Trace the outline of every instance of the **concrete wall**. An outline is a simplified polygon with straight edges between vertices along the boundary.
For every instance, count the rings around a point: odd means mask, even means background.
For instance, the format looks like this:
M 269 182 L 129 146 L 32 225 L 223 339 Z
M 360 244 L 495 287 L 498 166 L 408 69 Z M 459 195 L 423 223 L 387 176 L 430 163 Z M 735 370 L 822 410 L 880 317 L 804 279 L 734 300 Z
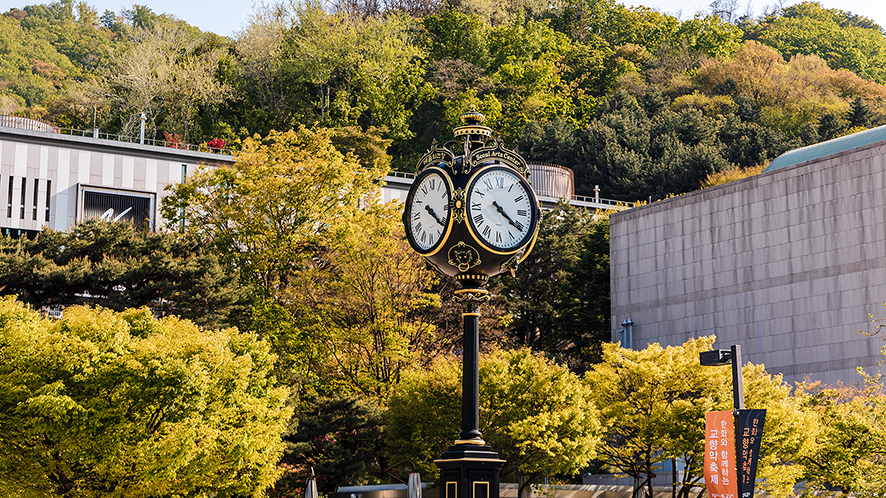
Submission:
M 739 343 L 745 361 L 764 364 L 770 373 L 783 373 L 788 382 L 803 380 L 805 375 L 829 383 L 839 381 L 858 383 L 857 366 L 876 372 L 882 341 L 858 333 L 873 330 L 868 315 L 885 316 L 886 295 L 886 141 L 880 143 L 612 215 L 611 242 L 612 339 L 617 342 L 622 322 L 629 317 L 633 322 L 633 347 L 639 349 L 654 341 L 664 345 L 680 345 L 689 338 L 715 334 L 720 348 Z
M 58 230 L 66 230 L 82 217 L 80 202 L 84 189 L 99 189 L 104 192 L 153 198 L 154 222 L 162 224 L 159 212 L 160 201 L 165 194 L 164 189 L 169 184 L 181 181 L 182 174 L 193 174 L 200 165 L 230 163 L 232 159 L 228 156 L 57 134 L 4 128 L 0 128 L 0 225 L 5 229 L 41 230 L 45 225 Z

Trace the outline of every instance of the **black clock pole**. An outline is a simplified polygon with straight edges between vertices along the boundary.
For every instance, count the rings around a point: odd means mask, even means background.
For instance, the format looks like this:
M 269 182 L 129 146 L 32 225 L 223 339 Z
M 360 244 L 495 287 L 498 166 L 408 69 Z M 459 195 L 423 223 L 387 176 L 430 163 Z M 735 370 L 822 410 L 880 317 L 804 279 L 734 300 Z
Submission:
M 482 436 L 479 429 L 479 299 L 488 298 L 487 291 L 479 289 L 468 289 L 455 292 L 458 300 L 464 303 L 463 321 L 464 325 L 463 373 L 462 418 L 461 432 L 458 441 L 471 442 L 479 441 L 482 445 Z
M 435 462 L 441 472 L 441 498 L 499 498 L 500 472 L 505 462 L 494 450 L 483 441 L 479 428 L 479 305 L 489 299 L 488 291 L 482 289 L 470 288 L 456 291 L 455 301 L 463 303 L 464 340 L 463 359 L 462 427 L 458 440 Z

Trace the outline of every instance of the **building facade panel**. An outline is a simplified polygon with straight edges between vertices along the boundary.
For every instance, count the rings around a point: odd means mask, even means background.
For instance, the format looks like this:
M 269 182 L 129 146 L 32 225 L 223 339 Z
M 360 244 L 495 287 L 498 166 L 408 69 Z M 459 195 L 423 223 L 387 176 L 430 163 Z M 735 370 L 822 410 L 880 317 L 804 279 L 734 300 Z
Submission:
M 47 227 L 65 231 L 85 217 L 84 192 L 100 192 L 108 206 L 102 214 L 112 219 L 120 216 L 128 208 L 121 203 L 131 202 L 129 213 L 149 199 L 149 216 L 156 228 L 162 221 L 158 208 L 166 186 L 181 179 L 184 171 L 194 172 L 199 167 L 233 163 L 229 156 L 131 144 L 49 133 L 0 128 L 0 194 L 5 202 L 0 212 L 0 232 L 17 236 L 35 232 Z M 95 208 L 101 204 L 93 202 Z
M 800 381 L 807 375 L 825 382 L 857 382 L 856 365 L 873 372 L 882 358 L 879 340 L 858 333 L 873 329 L 867 314 L 884 315 L 886 298 L 886 175 L 882 147 L 870 147 L 775 171 L 612 215 L 612 339 L 617 342 L 622 321 L 631 318 L 635 349 L 656 341 L 666 346 L 682 344 L 687 338 L 716 334 L 719 348 L 739 343 L 748 362 L 763 363 L 771 373 L 783 373 L 787 381 Z

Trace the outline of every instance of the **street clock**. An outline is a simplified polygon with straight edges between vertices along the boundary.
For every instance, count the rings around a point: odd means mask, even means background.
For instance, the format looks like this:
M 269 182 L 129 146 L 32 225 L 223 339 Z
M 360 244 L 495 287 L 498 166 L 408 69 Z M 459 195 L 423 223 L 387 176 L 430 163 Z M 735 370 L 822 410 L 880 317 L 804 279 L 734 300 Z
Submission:
M 482 125 L 485 116 L 473 110 L 460 116 L 463 124 L 454 130 L 456 139 L 439 146 L 435 142 L 430 150 L 418 162 L 416 178 L 407 197 L 403 218 L 408 240 L 412 247 L 442 272 L 455 278 L 465 288 L 478 288 L 484 286 L 490 277 L 515 268 L 528 254 L 537 237 L 540 215 L 539 203 L 530 183 L 528 166 L 523 158 L 513 150 L 505 148 L 499 139 L 490 139 L 493 130 Z

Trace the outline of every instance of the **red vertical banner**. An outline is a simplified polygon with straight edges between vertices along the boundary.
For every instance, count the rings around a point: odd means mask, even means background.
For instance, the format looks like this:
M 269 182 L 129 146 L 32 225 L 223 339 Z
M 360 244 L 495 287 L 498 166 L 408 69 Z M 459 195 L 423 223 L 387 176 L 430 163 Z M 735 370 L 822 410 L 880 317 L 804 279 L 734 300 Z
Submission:
M 709 498 L 738 498 L 736 473 L 734 417 L 732 410 L 726 411 L 710 412 L 706 413 L 705 436 L 705 456 L 704 475 Z

